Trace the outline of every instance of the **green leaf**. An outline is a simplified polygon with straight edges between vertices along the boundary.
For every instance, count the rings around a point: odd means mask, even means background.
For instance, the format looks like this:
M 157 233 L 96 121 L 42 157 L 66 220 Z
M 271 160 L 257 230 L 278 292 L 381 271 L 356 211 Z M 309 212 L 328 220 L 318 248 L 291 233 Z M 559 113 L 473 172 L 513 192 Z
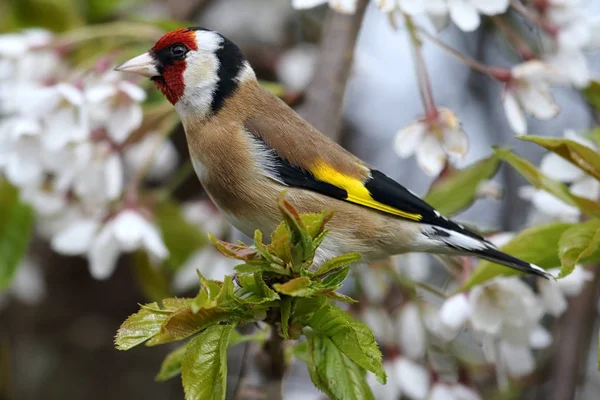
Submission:
M 354 319 L 347 313 L 322 298 L 301 298 L 296 300 L 294 311 L 294 322 L 299 322 L 310 327 L 320 335 L 329 337 L 332 341 L 344 354 L 361 367 L 374 373 L 382 384 L 386 382 L 386 375 L 382 363 L 382 354 L 378 347 L 372 332 L 366 325 Z
M 598 217 L 600 216 L 600 203 L 596 202 L 592 200 L 573 195 L 565 185 L 546 176 L 533 165 L 510 151 L 505 149 L 496 148 L 494 151 L 501 159 L 507 162 L 529 181 L 535 187 L 546 191 L 566 203 L 576 207 L 586 214 Z
M 206 237 L 204 233 L 199 230 L 185 219 L 179 205 L 170 199 L 166 199 L 158 204 L 155 209 L 156 222 L 160 229 L 165 244 L 169 251 L 169 257 L 165 264 L 173 271 L 177 271 L 188 259 L 193 253 L 207 244 Z
M 238 279 L 241 286 L 235 292 L 236 295 L 242 302 L 252 304 L 260 304 L 277 300 L 281 297 L 264 283 L 260 272 L 252 275 L 239 276 Z
M 526 261 L 537 265 L 545 269 L 561 266 L 558 251 L 559 241 L 564 232 L 573 225 L 569 223 L 551 223 L 526 229 L 518 234 L 508 243 L 500 248 L 507 253 Z M 498 264 L 483 260 L 479 264 L 469 279 L 460 289 L 460 291 L 465 290 L 500 275 L 514 275 L 519 274 L 519 272 Z
M 162 362 L 161 367 L 159 373 L 155 376 L 155 381 L 163 382 L 172 378 L 180 374 L 181 370 L 181 364 L 183 360 L 185 353 L 187 349 L 187 343 L 178 347 L 169 353 Z
M 574 225 L 565 231 L 562 235 L 559 241 L 559 254 L 562 266 L 559 276 L 561 278 L 570 274 L 574 268 L 581 260 L 591 256 L 597 250 L 600 245 L 600 220 L 595 219 Z
M 279 283 L 273 285 L 273 288 L 280 293 L 290 296 L 299 297 L 306 297 L 311 295 L 316 291 L 309 277 L 298 277 L 281 284 Z
M 348 253 L 333 258 L 328 260 L 324 263 L 315 271 L 315 275 L 322 275 L 327 273 L 333 270 L 347 266 L 359 261 L 360 261 L 361 257 L 360 253 Z
M 593 80 L 588 86 L 588 87 L 583 90 L 584 95 L 588 101 L 594 108 L 596 111 L 600 111 L 600 82 Z
M 248 262 L 264 262 L 264 260 L 260 254 L 258 253 L 256 249 L 253 249 L 244 244 L 234 244 L 223 241 L 216 239 L 213 235 L 209 233 L 209 239 L 219 252 L 221 252 L 224 256 L 229 258 L 236 259 Z
M 359 301 L 350 297 L 337 292 L 332 291 L 330 292 L 326 292 L 325 291 L 324 296 L 332 300 L 337 301 L 349 303 L 356 303 Z
M 241 264 L 235 267 L 236 272 L 241 273 L 251 273 L 268 272 L 272 272 L 279 275 L 287 276 L 291 275 L 291 271 L 277 264 L 268 264 Z
M 335 289 L 339 288 L 347 276 L 351 267 L 349 265 L 342 268 L 326 276 L 319 285 L 320 288 L 331 289 Z
M 0 291 L 6 288 L 10 285 L 18 267 L 24 256 L 28 248 L 32 233 L 34 221 L 34 211 L 30 206 L 25 204 L 20 201 L 17 189 L 5 182 L 0 181 Z
M 425 197 L 424 200 L 443 214 L 449 216 L 454 215 L 467 208 L 476 200 L 478 187 L 484 182 L 492 178 L 496 173 L 499 167 L 500 161 L 496 155 L 492 155 L 465 168 L 454 172 L 433 186 Z
M 600 180 L 600 154 L 592 149 L 575 141 L 563 138 L 555 138 L 535 136 L 521 136 L 520 139 L 523 140 L 533 142 L 558 155 L 581 169 L 590 175 Z
M 239 318 L 236 312 L 222 310 L 218 308 L 202 309 L 195 314 L 190 307 L 186 307 L 168 316 L 156 332 L 151 337 L 147 344 L 149 346 L 153 346 L 161 344 L 184 339 L 202 330 L 225 321 Z
M 312 257 L 314 256 L 314 250 L 313 239 L 303 221 L 300 214 L 292 204 L 286 200 L 283 196 L 279 196 L 277 200 L 278 206 L 284 220 L 290 231 L 290 237 L 292 253 L 292 261 L 294 266 L 297 267 L 301 266 L 308 261 L 312 261 Z
M 291 349 L 291 354 L 295 357 L 307 363 L 309 362 L 307 341 L 298 341 Z
M 291 313 L 293 298 L 288 296 L 283 296 L 280 302 L 281 324 L 282 333 L 285 340 L 289 340 L 289 322 Z
M 115 345 L 118 350 L 127 350 L 144 342 L 152 338 L 159 333 L 164 322 L 174 313 L 182 309 L 186 309 L 190 301 L 189 299 L 182 299 L 174 298 L 172 299 L 166 299 L 162 301 L 162 307 L 157 303 L 153 303 L 141 306 L 141 310 L 130 316 L 120 327 L 115 337 Z
M 188 343 L 186 352 L 181 365 L 182 379 L 186 400 L 224 400 L 226 393 L 227 365 L 227 350 L 231 333 L 235 327 L 235 323 L 221 325 L 214 325 L 199 334 Z
M 153 266 L 150 261 L 148 254 L 143 251 L 136 251 L 132 256 L 134 267 L 135 277 L 143 295 L 150 301 L 157 301 L 171 296 L 171 293 L 169 289 L 169 279 L 165 273 L 161 270 L 161 266 Z
M 332 400 L 363 400 L 374 399 L 373 395 L 365 379 L 365 371 L 341 351 L 332 341 L 329 337 L 321 335 L 309 334 L 307 340 L 308 368 L 312 380 L 316 387 L 322 391 Z

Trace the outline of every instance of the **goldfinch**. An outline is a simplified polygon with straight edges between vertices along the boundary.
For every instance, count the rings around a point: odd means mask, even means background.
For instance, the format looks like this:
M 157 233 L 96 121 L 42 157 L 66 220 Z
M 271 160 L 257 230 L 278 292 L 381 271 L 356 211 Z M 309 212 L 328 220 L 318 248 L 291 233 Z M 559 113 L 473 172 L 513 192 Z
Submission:
M 117 71 L 130 72 L 149 77 L 174 106 L 183 124 L 195 172 L 209 196 L 233 226 L 251 237 L 257 228 L 267 235 L 281 222 L 276 199 L 286 189 L 288 199 L 302 212 L 336 211 L 328 227 L 330 231 L 315 257 L 316 265 L 343 253 L 359 252 L 365 261 L 379 260 L 403 252 L 424 252 L 449 255 L 471 255 L 492 261 L 526 273 L 549 277 L 548 273 L 539 267 L 503 253 L 481 236 L 446 218 L 408 190 L 384 174 L 359 159 L 319 132 L 284 103 L 259 85 L 254 72 L 237 45 L 215 31 L 202 28 L 186 28 L 169 32 L 159 39 L 149 52 L 134 58 L 117 67 Z

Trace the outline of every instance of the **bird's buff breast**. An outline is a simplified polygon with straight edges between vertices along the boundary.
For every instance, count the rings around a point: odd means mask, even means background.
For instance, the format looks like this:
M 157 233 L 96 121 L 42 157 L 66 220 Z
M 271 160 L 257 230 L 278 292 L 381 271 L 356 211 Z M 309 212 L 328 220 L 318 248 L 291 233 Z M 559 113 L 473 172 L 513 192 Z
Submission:
M 192 164 L 201 184 L 215 205 L 230 224 L 248 236 L 252 237 L 256 229 L 260 230 L 266 235 L 270 234 L 276 227 L 280 218 L 276 206 L 276 196 L 277 190 L 268 190 L 263 186 L 257 187 L 241 177 L 227 176 L 216 176 L 216 172 L 205 165 L 199 157 L 192 157 Z M 270 184 L 264 181 L 264 185 Z

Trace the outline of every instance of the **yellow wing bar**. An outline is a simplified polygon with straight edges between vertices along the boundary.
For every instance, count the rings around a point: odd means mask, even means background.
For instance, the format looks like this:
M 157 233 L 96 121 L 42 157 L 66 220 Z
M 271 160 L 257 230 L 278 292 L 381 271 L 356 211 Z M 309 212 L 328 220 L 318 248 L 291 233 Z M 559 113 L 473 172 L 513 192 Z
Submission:
M 364 185 L 362 181 L 339 172 L 325 162 L 318 161 L 310 171 L 317 180 L 328 183 L 346 191 L 347 193 L 347 201 L 365 206 L 377 210 L 411 220 L 419 221 L 424 217 L 420 214 L 410 213 L 382 203 L 373 199 L 369 191 Z

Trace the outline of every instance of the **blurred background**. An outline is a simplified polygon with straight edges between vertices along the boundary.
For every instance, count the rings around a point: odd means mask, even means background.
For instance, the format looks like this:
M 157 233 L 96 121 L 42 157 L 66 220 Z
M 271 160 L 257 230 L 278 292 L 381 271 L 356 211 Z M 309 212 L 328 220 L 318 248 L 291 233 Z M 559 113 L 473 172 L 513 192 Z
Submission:
M 369 2 L 363 15 L 339 15 L 325 6 L 306 10 L 295 10 L 289 0 L 0 0 L 0 32 L 6 33 L 34 27 L 44 28 L 61 35 L 82 27 L 113 22 L 150 22 L 157 30 L 140 32 L 139 40 L 90 41 L 76 51 L 83 66 L 87 58 L 97 63 L 105 52 L 107 62 L 113 66 L 151 45 L 161 32 L 178 27 L 201 26 L 219 31 L 240 46 L 261 80 L 306 118 L 364 160 L 393 177 L 419 195 L 424 195 L 434 179 L 419 168 L 414 158 L 400 158 L 392 143 L 397 132 L 423 114 L 408 37 L 403 26 L 393 27 L 386 14 Z M 56 254 L 40 235 L 35 235 L 11 288 L 0 293 L 0 398 L 18 400 L 41 399 L 180 399 L 184 397 L 179 379 L 158 383 L 153 380 L 170 346 L 151 348 L 139 347 L 123 353 L 114 349 L 113 338 L 118 326 L 143 303 L 162 294 L 165 285 L 180 295 L 194 295 L 196 280 L 193 268 L 176 272 L 171 283 L 158 283 L 130 256 L 121 257 L 113 274 L 106 280 L 95 280 L 89 273 L 86 259 Z M 423 48 L 437 105 L 450 108 L 458 115 L 469 140 L 469 154 L 457 164 L 459 168 L 489 155 L 493 145 L 507 146 L 537 165 L 544 151 L 515 139 L 499 100 L 502 86 L 456 60 L 438 47 L 426 42 Z M 458 218 L 488 231 L 518 231 L 533 220 L 530 203 L 518 194 L 525 181 L 505 167 L 493 178 L 503 195 L 501 199 L 483 198 Z M 440 38 L 465 54 L 484 63 L 510 68 L 516 61 L 501 35 L 487 23 L 469 34 L 451 25 L 440 33 Z M 585 131 L 596 125 L 596 116 L 578 89 L 562 87 L 553 91 L 562 113 L 550 121 L 528 120 L 530 133 L 561 137 L 566 129 Z M 207 200 L 198 181 L 188 173 L 174 191 L 174 197 L 187 207 L 184 212 L 187 222 L 225 237 L 242 238 L 227 227 Z M 293 366 L 285 381 L 286 399 L 319 398 L 303 366 Z M 174 170 L 189 158 L 183 130 L 177 126 L 156 170 Z M 578 399 L 600 399 L 600 381 L 596 372 L 593 344 L 585 353 L 590 355 L 585 382 Z M 196 264 L 210 264 L 209 270 L 227 271 L 232 266 L 210 254 L 200 254 Z M 229 385 L 236 385 L 242 351 L 231 351 Z M 600 54 L 590 52 L 587 56 L 592 76 L 600 76 Z M 518 391 L 509 398 L 546 398 L 545 391 Z M 600 1 L 583 1 L 588 14 L 600 17 Z M 589 316 L 590 333 L 597 317 L 596 312 Z M 149 101 L 158 94 L 151 88 L 148 93 Z M 134 24 L 128 35 L 137 36 Z M 347 53 L 355 51 L 349 64 Z

